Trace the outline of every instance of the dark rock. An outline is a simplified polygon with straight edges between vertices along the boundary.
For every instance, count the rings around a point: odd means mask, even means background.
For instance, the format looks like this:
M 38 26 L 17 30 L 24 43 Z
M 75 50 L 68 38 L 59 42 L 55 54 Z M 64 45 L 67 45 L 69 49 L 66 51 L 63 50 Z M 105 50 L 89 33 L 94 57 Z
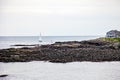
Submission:
M 120 48 L 118 43 L 112 43 L 104 41 L 98 40 L 87 40 L 89 41 L 85 41 L 77 42 L 79 41 L 62 42 L 56 42 L 55 44 L 49 45 L 44 45 L 36 47 L 30 48 L 14 48 L 4 49 L 0 50 L 0 62 L 21 62 L 34 61 L 32 60 L 39 61 L 46 61 L 58 63 L 63 63 L 77 61 L 108 61 L 120 61 Z
M 10 45 L 13 46 L 37 46 L 35 45 L 27 45 L 21 44 L 17 44 L 15 45 Z
M 9 75 L 3 74 L 5 75 L 0 75 L 0 77 L 7 77 Z

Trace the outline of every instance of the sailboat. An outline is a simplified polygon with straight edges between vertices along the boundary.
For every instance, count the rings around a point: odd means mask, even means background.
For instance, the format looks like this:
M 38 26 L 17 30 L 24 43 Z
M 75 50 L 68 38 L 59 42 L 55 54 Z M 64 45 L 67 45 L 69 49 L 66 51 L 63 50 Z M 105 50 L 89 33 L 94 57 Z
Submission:
M 42 42 L 42 37 L 40 32 L 39 41 L 40 42 Z

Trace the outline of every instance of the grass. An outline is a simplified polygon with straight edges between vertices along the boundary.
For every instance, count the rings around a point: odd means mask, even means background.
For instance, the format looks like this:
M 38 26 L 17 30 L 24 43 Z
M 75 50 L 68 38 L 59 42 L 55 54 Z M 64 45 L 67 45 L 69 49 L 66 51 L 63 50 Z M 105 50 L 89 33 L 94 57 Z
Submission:
M 102 38 L 106 41 L 109 41 L 120 42 L 120 38 Z

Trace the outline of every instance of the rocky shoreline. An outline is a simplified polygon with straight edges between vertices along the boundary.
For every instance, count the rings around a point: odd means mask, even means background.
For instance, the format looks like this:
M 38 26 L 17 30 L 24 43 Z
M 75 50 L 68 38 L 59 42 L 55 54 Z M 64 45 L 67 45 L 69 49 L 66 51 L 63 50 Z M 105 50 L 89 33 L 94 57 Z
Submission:
M 25 47 L 21 48 L 17 48 L 1 49 L 0 52 L 0 62 L 20 62 L 37 61 L 47 61 L 51 62 L 62 63 L 78 61 L 91 61 L 95 62 L 108 61 L 120 61 L 120 42 L 117 42 L 105 41 L 101 39 L 93 39 L 95 40 L 79 41 L 81 42 L 77 41 L 61 42 L 57 42 L 53 44 L 49 45 L 44 45 L 31 48 Z

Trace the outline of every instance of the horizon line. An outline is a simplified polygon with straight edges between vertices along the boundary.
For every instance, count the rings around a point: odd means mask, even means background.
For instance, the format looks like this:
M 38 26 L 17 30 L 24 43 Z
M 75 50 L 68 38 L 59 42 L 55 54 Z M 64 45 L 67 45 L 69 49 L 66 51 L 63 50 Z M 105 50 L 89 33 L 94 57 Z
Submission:
M 45 36 L 106 36 L 104 35 L 42 35 Z M 29 35 L 0 35 L 0 37 L 16 37 L 14 36 L 19 37 L 29 36 L 31 36 Z M 32 36 L 40 36 L 38 35 L 31 35 Z

